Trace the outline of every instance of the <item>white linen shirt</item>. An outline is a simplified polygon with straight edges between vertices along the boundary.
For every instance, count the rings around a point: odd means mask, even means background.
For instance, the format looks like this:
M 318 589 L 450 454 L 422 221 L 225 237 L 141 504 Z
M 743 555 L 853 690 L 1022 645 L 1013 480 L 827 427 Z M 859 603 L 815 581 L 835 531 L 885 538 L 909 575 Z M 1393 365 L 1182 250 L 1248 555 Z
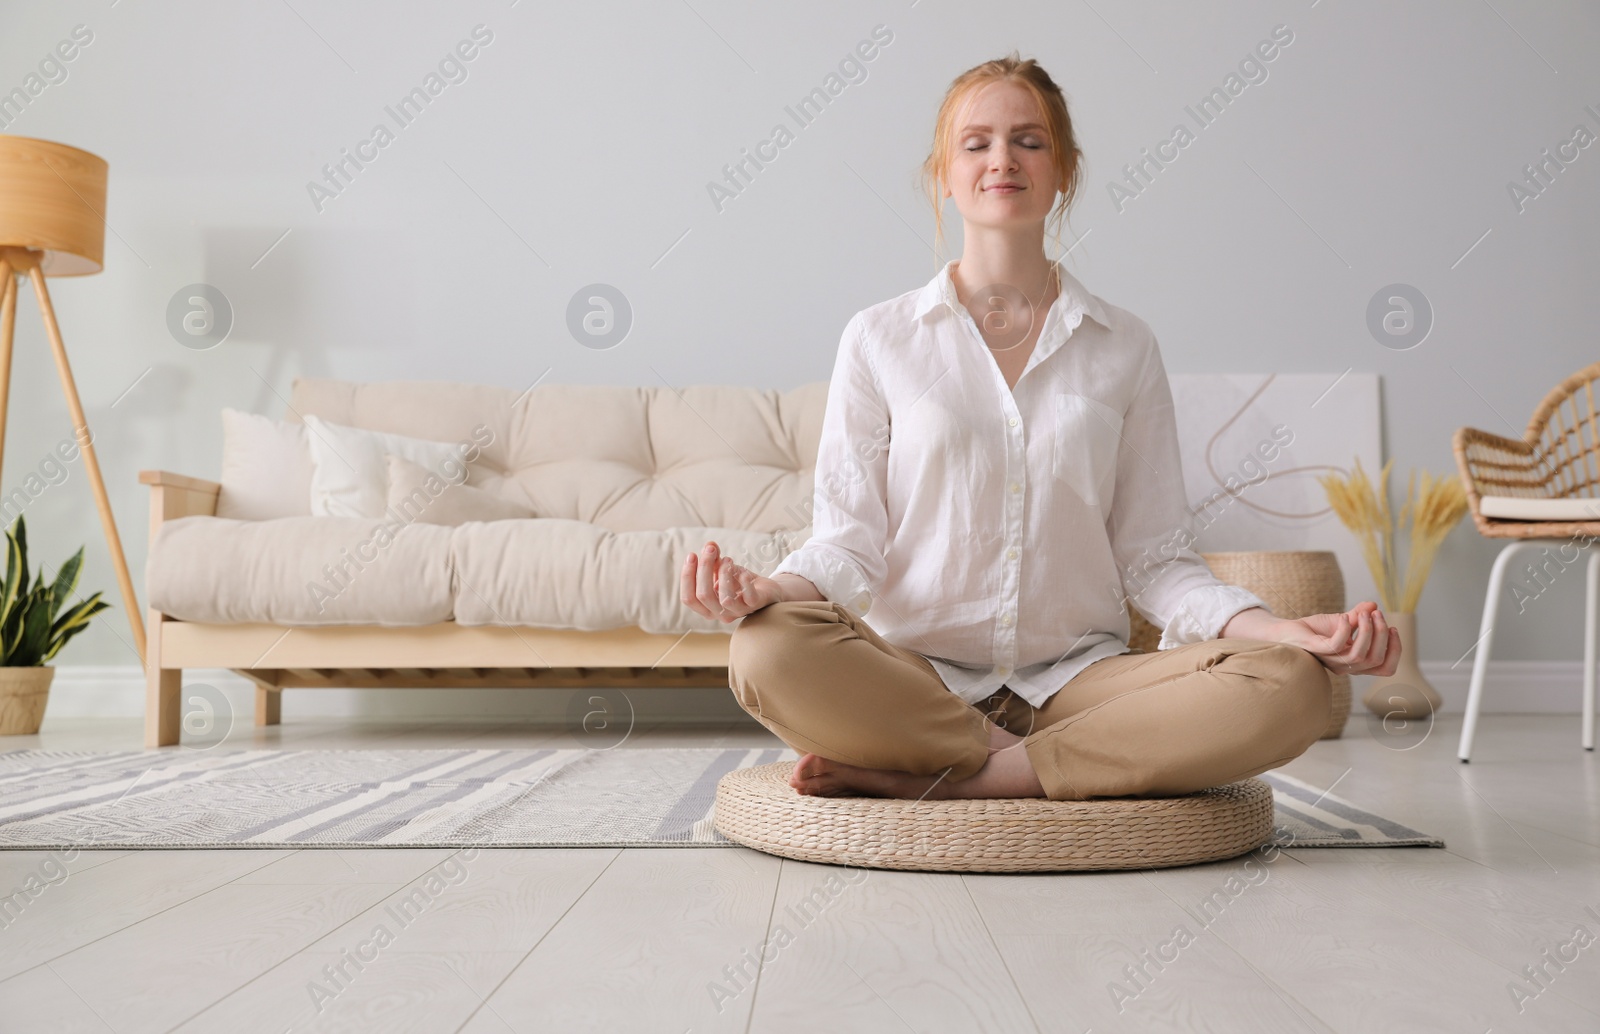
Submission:
M 926 286 L 857 312 L 843 332 L 831 378 L 816 459 L 812 534 L 771 572 L 802 574 L 826 597 L 861 616 L 888 642 L 927 657 L 951 692 L 975 705 L 1006 686 L 1036 708 L 1095 660 L 1129 651 L 1129 601 L 1162 633 L 1159 649 L 1218 637 L 1229 618 L 1250 606 L 1268 607 L 1257 595 L 1219 581 L 1188 544 L 1192 539 L 1170 390 L 1155 337 L 1145 321 L 1091 294 L 1058 263 L 1061 288 L 1014 390 L 1010 389 L 972 318 L 956 297 L 950 275 L 951 261 Z

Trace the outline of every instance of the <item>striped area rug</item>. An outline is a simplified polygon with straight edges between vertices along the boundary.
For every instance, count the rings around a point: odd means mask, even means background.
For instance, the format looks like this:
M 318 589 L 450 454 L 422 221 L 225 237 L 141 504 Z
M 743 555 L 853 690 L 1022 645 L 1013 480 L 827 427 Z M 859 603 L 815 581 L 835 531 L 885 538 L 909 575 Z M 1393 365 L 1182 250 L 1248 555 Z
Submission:
M 792 749 L 770 749 L 517 749 L 168 751 L 104 753 L 39 750 L 0 753 L 0 848 L 246 848 L 640 846 L 663 847 L 735 846 L 711 827 L 716 782 L 730 770 L 797 758 Z M 1285 775 L 1266 773 L 1275 791 L 1277 842 L 1287 847 L 1443 845 L 1443 841 L 1402 826 Z
M 1277 771 L 1270 771 L 1257 776 L 1273 787 L 1275 815 L 1275 842 L 1286 847 L 1418 846 L 1444 848 L 1445 841 L 1367 811 L 1345 799 Z

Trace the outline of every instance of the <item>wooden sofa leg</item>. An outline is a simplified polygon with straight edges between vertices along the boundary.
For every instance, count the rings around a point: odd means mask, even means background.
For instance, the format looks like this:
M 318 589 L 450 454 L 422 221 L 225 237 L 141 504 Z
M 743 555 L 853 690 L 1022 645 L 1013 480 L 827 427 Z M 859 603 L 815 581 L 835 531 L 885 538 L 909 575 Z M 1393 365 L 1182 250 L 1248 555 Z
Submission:
M 162 649 L 163 615 L 152 608 L 148 612 L 146 625 L 147 642 L 144 660 L 147 685 L 145 712 L 145 747 L 152 748 L 178 744 L 180 739 L 182 669 L 162 668 Z
M 260 726 L 278 725 L 281 721 L 281 689 L 270 689 L 257 685 L 255 693 L 255 725 Z
M 147 695 L 145 713 L 145 747 L 152 748 L 177 744 L 179 740 L 181 716 L 180 700 L 182 669 L 161 669 L 153 663 L 147 670 Z

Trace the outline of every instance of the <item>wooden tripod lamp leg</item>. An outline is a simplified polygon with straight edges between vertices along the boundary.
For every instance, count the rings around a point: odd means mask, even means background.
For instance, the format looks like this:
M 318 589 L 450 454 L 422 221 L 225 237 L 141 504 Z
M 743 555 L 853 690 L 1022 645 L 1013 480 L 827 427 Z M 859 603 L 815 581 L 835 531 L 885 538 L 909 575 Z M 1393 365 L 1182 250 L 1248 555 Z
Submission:
M 103 528 L 116 570 L 125 609 L 143 666 L 146 654 L 146 636 L 137 598 L 117 530 L 113 514 L 69 363 L 63 340 L 55 315 L 42 270 L 35 264 L 28 270 L 44 321 L 62 386 L 74 424 L 74 430 L 91 483 Z
M 7 259 L 0 258 L 0 469 L 3 469 L 4 443 L 5 436 L 16 309 L 18 292 L 13 268 Z

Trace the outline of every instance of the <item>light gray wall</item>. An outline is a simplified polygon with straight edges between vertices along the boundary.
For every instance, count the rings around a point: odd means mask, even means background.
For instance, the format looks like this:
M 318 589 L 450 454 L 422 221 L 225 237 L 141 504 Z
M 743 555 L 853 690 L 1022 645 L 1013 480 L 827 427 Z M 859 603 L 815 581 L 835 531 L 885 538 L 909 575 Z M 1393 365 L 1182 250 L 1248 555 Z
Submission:
M 222 405 L 279 415 L 293 375 L 454 379 L 526 386 L 546 370 L 553 381 L 624 384 L 740 383 L 780 389 L 828 376 L 842 326 L 854 311 L 923 283 L 934 271 L 932 216 L 915 185 L 942 92 L 960 70 L 1014 48 L 1039 59 L 1068 93 L 1089 167 L 1070 235 L 1084 237 L 1071 268 L 1096 293 L 1141 315 L 1157 330 L 1170 371 L 1380 372 L 1387 448 L 1399 468 L 1453 469 L 1448 437 L 1461 424 L 1516 433 L 1549 386 L 1599 356 L 1594 287 L 1598 148 L 1587 148 L 1519 213 L 1507 184 L 1581 125 L 1600 135 L 1599 13 L 1577 0 L 1462 2 L 1004 3 L 462 3 L 27 3 L 0 3 L 0 90 L 19 86 L 78 24 L 94 38 L 5 130 L 82 146 L 111 162 L 105 273 L 52 285 L 131 560 L 141 569 L 148 523 L 138 468 L 216 475 Z M 70 431 L 35 308 L 23 300 L 3 482 L 9 491 Z M 1472 645 L 1493 546 L 1465 524 L 1449 537 L 1423 603 L 1422 658 L 1453 661 Z M 319 213 L 306 189 L 480 23 L 494 36 L 452 83 Z M 881 24 L 894 35 L 854 81 L 719 213 L 706 189 Z M 1120 213 L 1107 185 L 1161 141 L 1280 24 L 1294 41 Z M 27 509 L 37 556 L 53 563 L 88 542 L 89 582 L 117 595 L 85 477 L 77 465 Z M 1579 658 L 1581 574 L 1571 573 L 1502 630 L 1502 658 Z M 166 306 L 179 288 L 200 281 L 222 288 L 237 311 L 232 336 L 208 352 L 181 347 L 167 329 Z M 624 291 L 636 316 L 628 339 L 608 351 L 581 347 L 567 331 L 565 307 L 577 288 L 600 281 Z M 1433 303 L 1435 324 L 1425 342 L 1402 352 L 1380 345 L 1366 328 L 1368 299 L 1394 281 L 1417 286 Z M 132 664 L 120 611 L 106 616 L 62 658 L 74 664 Z

